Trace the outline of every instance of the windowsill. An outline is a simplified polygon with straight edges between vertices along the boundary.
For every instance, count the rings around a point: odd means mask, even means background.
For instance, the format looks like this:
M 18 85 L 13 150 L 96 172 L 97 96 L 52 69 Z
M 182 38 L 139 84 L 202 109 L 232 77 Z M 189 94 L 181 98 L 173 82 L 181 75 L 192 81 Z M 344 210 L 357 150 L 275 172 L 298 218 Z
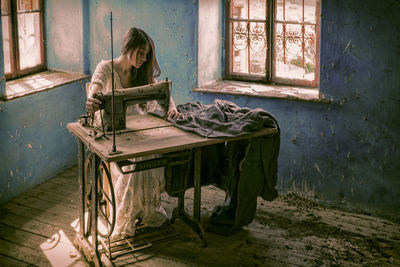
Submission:
M 273 85 L 268 85 L 248 82 L 225 80 L 223 81 L 216 81 L 197 87 L 198 88 L 193 88 L 192 92 L 221 94 L 242 95 L 260 97 L 285 99 L 305 101 L 327 103 L 332 101 L 326 98 L 325 98 L 321 92 L 316 88 L 307 88 L 291 86 Z
M 46 71 L 24 77 L 22 78 L 9 81 L 6 81 L 6 90 L 5 101 L 33 94 L 40 92 L 49 90 L 53 88 L 87 78 L 90 76 L 84 74 L 71 72 L 51 70 Z

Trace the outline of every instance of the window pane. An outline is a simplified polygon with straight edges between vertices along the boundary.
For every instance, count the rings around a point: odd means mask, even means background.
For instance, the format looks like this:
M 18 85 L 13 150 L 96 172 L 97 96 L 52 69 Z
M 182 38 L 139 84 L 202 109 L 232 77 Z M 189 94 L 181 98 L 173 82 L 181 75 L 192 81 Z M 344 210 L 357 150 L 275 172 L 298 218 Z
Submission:
M 305 0 L 304 13 L 304 20 L 308 22 L 314 23 L 315 25 L 316 21 L 316 4 L 317 6 L 316 0 Z
M 276 15 L 276 19 L 281 21 L 283 20 L 302 21 L 303 15 L 302 0 L 277 0 Z M 316 9 L 316 0 L 304 0 L 304 21 L 315 23 L 316 21 L 315 13 Z
M 18 12 L 30 11 L 34 10 L 38 10 L 39 8 L 39 0 L 18 0 L 18 6 L 17 4 L 18 10 Z
M 266 13 L 266 0 L 232 0 L 232 18 L 239 19 L 265 19 Z
M 236 18 L 247 19 L 248 17 L 248 0 L 232 0 L 232 17 L 238 19 Z
M 275 72 L 274 76 L 278 78 L 295 79 L 307 81 L 315 81 L 316 47 L 316 27 L 315 22 L 316 4 L 316 0 L 304 0 L 304 7 L 302 0 L 278 0 L 276 12 L 278 20 L 275 23 L 275 49 L 274 53 L 275 57 Z
M 265 20 L 266 14 L 266 0 L 250 0 L 250 14 L 249 18 L 252 19 L 261 19 Z
M 9 0 L 8 1 L 6 0 L 2 0 L 1 3 L 1 10 L 2 15 L 9 15 L 10 13 L 10 5 Z
M 267 48 L 266 44 L 266 40 L 265 23 L 253 22 L 250 25 L 250 32 L 249 36 L 250 42 L 250 74 L 265 74 L 266 56 Z
M 19 44 L 20 62 L 20 66 L 21 70 L 27 68 L 36 66 L 41 64 L 41 46 L 40 17 L 40 13 L 36 12 L 30 13 L 24 13 L 18 14 L 18 30 Z
M 247 22 L 241 22 L 235 21 L 231 23 L 233 24 L 232 32 L 232 42 L 233 46 L 232 47 L 233 59 L 232 70 L 233 72 L 248 73 L 248 41 Z
M 231 57 L 232 61 L 231 66 L 231 71 L 236 73 L 249 74 L 257 74 L 266 75 L 266 54 L 267 50 L 266 27 L 266 0 L 232 0 L 232 7 L 231 30 Z
M 302 19 L 302 0 L 278 0 L 277 3 L 277 19 L 280 20 L 284 20 L 301 21 Z
M 232 38 L 232 45 L 233 43 L 232 51 L 233 55 L 232 56 L 233 60 L 232 71 L 240 73 L 253 74 L 265 74 L 266 54 L 267 49 L 266 42 L 265 23 L 255 22 L 243 22 L 233 21 Z
M 3 43 L 4 63 L 4 69 L 5 73 L 10 73 L 11 71 L 12 57 L 11 58 L 12 52 L 12 41 L 10 35 L 11 30 L 10 25 L 10 16 L 2 16 L 2 25 Z

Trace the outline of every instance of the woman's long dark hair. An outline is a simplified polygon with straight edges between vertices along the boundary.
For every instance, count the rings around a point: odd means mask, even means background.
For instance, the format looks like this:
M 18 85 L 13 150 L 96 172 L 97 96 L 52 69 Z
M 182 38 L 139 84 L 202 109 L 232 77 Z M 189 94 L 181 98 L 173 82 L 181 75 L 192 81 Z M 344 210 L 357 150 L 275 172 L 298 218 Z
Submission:
M 128 30 L 125 34 L 122 41 L 121 52 L 122 55 L 126 55 L 139 48 L 144 47 L 148 45 L 149 51 L 147 55 L 147 59 L 143 65 L 138 69 L 132 66 L 131 73 L 131 81 L 134 86 L 139 86 L 154 83 L 154 79 L 160 75 L 161 71 L 156 58 L 155 54 L 155 50 L 153 41 L 149 35 L 142 30 L 134 27 Z

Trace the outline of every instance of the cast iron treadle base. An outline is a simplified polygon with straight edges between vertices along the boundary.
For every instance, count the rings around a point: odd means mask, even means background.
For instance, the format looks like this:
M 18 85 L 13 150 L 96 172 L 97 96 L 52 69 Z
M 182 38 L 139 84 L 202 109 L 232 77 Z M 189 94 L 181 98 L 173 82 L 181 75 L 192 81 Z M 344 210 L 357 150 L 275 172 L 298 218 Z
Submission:
M 135 236 L 127 236 L 121 239 L 113 240 L 109 242 L 105 239 L 101 244 L 98 251 L 102 254 L 106 254 L 112 260 L 113 260 L 120 256 L 140 250 L 151 247 L 153 242 L 173 237 L 178 235 L 179 233 L 175 230 L 173 226 L 168 224 L 157 228 L 138 228 L 135 233 Z

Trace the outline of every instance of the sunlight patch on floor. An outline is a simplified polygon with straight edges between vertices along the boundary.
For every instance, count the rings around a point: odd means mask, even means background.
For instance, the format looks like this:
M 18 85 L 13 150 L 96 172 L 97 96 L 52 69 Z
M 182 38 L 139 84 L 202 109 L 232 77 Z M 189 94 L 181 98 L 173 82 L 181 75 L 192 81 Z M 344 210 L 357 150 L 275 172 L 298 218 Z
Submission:
M 42 243 L 40 247 L 42 251 L 46 256 L 52 266 L 62 267 L 65 266 L 70 266 L 80 258 L 81 256 L 77 249 L 76 249 L 72 243 L 65 234 L 63 230 L 60 229 L 58 233 L 54 234 L 51 238 L 46 240 L 46 242 Z

